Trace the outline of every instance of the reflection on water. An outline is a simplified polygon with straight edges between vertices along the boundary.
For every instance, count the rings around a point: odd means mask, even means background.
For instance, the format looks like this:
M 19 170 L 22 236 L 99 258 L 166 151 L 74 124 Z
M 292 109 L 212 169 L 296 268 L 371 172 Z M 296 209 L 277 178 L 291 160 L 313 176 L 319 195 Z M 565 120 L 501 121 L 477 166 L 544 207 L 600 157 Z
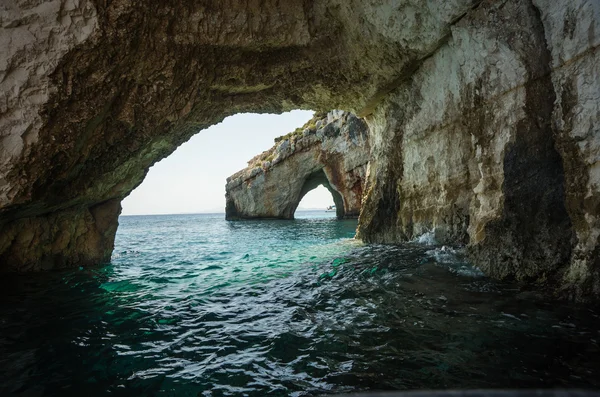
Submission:
M 546 302 L 534 293 L 519 291 L 514 285 L 490 281 L 452 249 L 416 243 L 395 247 L 365 246 L 351 239 L 356 222 L 311 218 L 294 221 L 225 222 L 220 215 L 122 217 L 113 263 L 107 267 L 40 274 L 3 276 L 1 284 L 0 317 L 0 394 L 51 395 L 80 394 L 206 396 L 235 395 L 311 395 L 358 390 L 507 387 L 598 387 L 600 362 L 598 344 L 600 319 L 597 312 L 587 307 Z

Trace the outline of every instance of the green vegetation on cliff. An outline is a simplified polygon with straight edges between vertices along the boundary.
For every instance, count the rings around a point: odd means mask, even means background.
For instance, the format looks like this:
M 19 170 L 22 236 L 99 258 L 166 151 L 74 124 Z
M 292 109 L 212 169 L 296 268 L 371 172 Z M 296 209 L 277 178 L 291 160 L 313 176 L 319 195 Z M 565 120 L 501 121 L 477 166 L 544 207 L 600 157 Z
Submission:
M 303 131 L 307 129 L 312 131 L 316 131 L 317 127 L 316 126 L 316 122 L 323 119 L 327 116 L 327 112 L 319 111 L 321 112 L 315 112 L 312 118 L 305 123 L 302 127 L 297 128 L 293 131 L 281 136 L 275 138 L 273 142 L 277 143 L 287 139 L 291 139 L 301 137 L 303 133 Z

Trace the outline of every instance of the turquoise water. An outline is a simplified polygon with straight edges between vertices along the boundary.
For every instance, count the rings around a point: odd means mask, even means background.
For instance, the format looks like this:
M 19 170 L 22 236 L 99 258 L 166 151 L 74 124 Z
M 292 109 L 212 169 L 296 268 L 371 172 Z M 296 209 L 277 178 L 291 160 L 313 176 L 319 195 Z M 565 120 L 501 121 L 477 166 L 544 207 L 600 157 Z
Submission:
M 284 396 L 307 396 L 363 390 L 511 387 L 515 388 L 550 387 L 598 388 L 600 384 L 599 312 L 589 307 L 550 302 L 532 292 L 520 291 L 515 285 L 491 281 L 466 262 L 458 250 L 437 246 L 425 235 L 417 242 L 394 247 L 364 245 L 352 239 L 356 221 L 338 221 L 323 212 L 312 212 L 294 221 L 266 221 L 224 222 L 223 215 L 121 216 L 112 263 L 108 266 L 28 275 L 3 275 L 0 288 L 0 395 Z

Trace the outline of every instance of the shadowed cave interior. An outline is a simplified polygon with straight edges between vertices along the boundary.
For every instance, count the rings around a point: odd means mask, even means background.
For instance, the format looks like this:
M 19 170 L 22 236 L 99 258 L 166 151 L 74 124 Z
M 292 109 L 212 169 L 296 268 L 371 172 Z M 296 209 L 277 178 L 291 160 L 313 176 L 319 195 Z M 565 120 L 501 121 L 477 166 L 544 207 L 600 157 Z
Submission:
M 339 114 L 349 125 L 368 124 L 371 137 L 368 177 L 361 162 L 336 161 L 335 141 L 325 153 L 330 169 L 314 162 L 303 170 L 303 176 L 324 169 L 332 187 L 344 198 L 345 215 L 361 209 L 357 236 L 365 242 L 398 244 L 433 229 L 448 244 L 467 244 L 469 257 L 488 275 L 499 279 L 512 278 L 568 299 L 585 300 L 600 297 L 600 206 L 598 74 L 600 39 L 600 8 L 597 1 L 520 1 L 392 2 L 330 1 L 308 2 L 151 2 L 145 3 L 122 1 L 47 2 L 42 8 L 35 2 L 10 2 L 3 10 L 3 50 L 0 54 L 1 129 L 3 149 L 0 153 L 0 263 L 3 270 L 20 272 L 93 265 L 111 260 L 121 200 L 140 184 L 150 167 L 196 133 L 238 112 L 279 112 L 294 109 L 347 109 L 360 116 L 359 122 Z M 309 145 L 328 129 L 316 125 L 280 143 L 272 161 L 265 159 L 230 181 L 231 189 L 258 183 L 278 158 L 294 157 L 297 165 L 305 164 L 310 155 L 291 150 L 299 143 Z M 293 216 L 289 203 L 302 189 L 301 180 L 288 190 L 290 198 L 256 206 L 258 191 L 234 192 L 226 206 L 244 218 Z M 284 173 L 264 188 L 274 200 Z M 337 175 L 345 178 L 344 189 L 337 185 Z

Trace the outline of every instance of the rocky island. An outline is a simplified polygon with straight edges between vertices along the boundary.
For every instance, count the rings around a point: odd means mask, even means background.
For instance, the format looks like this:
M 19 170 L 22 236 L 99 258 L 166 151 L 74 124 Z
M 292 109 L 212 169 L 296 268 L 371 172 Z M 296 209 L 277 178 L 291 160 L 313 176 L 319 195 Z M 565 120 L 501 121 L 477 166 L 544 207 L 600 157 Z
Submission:
M 364 188 L 358 237 L 368 242 L 397 243 L 431 229 L 442 243 L 466 244 L 473 261 L 492 277 L 519 279 L 562 297 L 585 300 L 600 298 L 600 3 L 594 0 L 554 1 L 550 0 L 358 1 L 190 1 L 74 0 L 29 1 L 11 0 L 0 3 L 0 268 L 4 271 L 27 271 L 102 263 L 110 260 L 122 199 L 141 183 L 150 166 L 202 129 L 238 112 L 281 112 L 293 109 L 345 109 L 364 119 L 369 129 L 370 160 Z M 344 216 L 355 213 L 357 196 L 348 199 L 323 165 L 324 177 L 344 201 Z M 268 209 L 269 216 L 291 217 L 298 187 L 285 206 Z M 231 189 L 229 215 L 246 215 Z
M 305 194 L 320 185 L 324 186 L 331 192 L 336 208 L 336 214 L 339 219 L 359 216 L 367 166 L 370 154 L 367 125 L 351 113 L 340 111 L 333 111 L 323 115 L 317 115 L 302 127 L 287 135 L 275 139 L 275 146 L 250 160 L 247 167 L 228 178 L 226 188 L 226 219 L 274 218 L 293 219 L 295 210 Z

